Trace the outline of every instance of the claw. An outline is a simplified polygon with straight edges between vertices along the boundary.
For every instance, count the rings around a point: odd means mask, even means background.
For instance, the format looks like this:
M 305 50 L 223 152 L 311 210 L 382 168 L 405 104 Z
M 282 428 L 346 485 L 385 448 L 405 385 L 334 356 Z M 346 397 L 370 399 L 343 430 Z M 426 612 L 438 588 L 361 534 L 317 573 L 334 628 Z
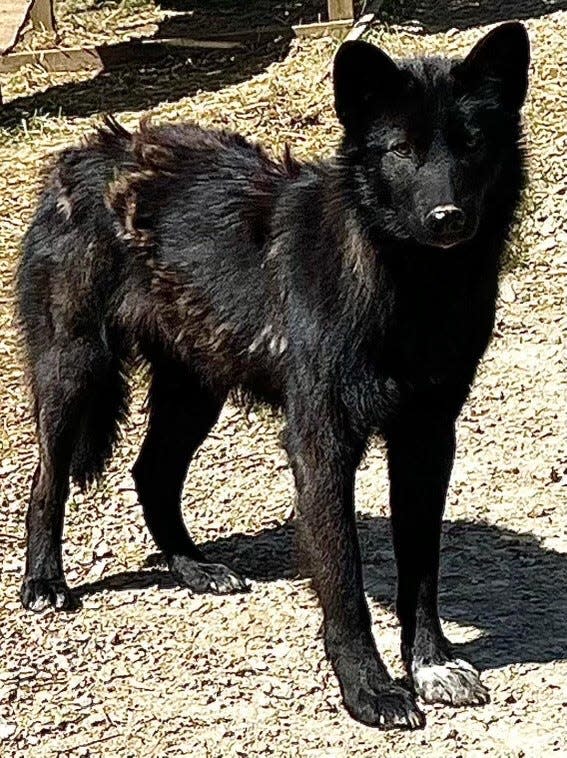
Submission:
M 25 578 L 20 593 L 22 603 L 25 608 L 37 613 L 43 612 L 51 607 L 57 611 L 73 611 L 80 607 L 80 602 L 73 594 L 66 584 L 64 580 L 60 578 L 53 579 L 49 578 Z
M 360 690 L 356 699 L 351 697 L 345 698 L 345 704 L 351 716 L 364 724 L 386 730 L 397 728 L 414 730 L 425 727 L 425 717 L 416 704 L 410 692 L 392 683 L 391 685 L 387 684 L 372 690 L 366 687 Z

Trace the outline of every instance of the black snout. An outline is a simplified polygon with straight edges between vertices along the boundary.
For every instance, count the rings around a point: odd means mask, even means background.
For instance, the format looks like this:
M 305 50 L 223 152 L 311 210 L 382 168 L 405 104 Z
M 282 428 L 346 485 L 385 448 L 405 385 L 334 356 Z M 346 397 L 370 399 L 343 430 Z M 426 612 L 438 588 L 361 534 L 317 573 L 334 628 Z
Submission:
M 465 226 L 466 218 L 464 212 L 459 208 L 451 204 L 435 206 L 425 217 L 425 225 L 428 235 L 434 244 L 438 244 L 442 246 L 450 246 L 460 241 L 462 237 Z

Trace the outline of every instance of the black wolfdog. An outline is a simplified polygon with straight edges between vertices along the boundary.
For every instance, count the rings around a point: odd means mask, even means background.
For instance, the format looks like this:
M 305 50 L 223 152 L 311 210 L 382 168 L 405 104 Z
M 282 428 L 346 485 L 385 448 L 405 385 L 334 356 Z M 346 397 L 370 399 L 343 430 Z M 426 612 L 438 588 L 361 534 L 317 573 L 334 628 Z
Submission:
M 19 275 L 19 309 L 26 342 L 40 448 L 27 520 L 28 555 L 21 597 L 25 608 L 71 609 L 78 604 L 64 581 L 60 542 L 70 477 L 84 487 L 102 473 L 127 407 L 126 369 L 131 355 L 142 356 L 152 369 L 149 428 L 133 473 L 148 526 L 177 581 L 197 592 L 245 591 L 248 583 L 224 565 L 208 563 L 192 541 L 181 518 L 180 495 L 190 460 L 214 424 L 229 392 L 235 388 L 283 407 L 287 421 L 285 442 L 295 477 L 300 550 L 323 606 L 325 650 L 336 672 L 347 709 L 358 720 L 377 727 L 420 727 L 425 722 L 411 692 L 393 682 L 376 650 L 364 594 L 353 497 L 355 473 L 370 434 L 380 432 L 387 442 L 394 540 L 399 576 L 397 607 L 402 630 L 402 654 L 416 692 L 425 699 L 462 705 L 486 702 L 488 695 L 473 666 L 455 657 L 441 629 L 436 603 L 441 519 L 454 453 L 454 426 L 493 328 L 499 262 L 524 180 L 519 114 L 526 92 L 530 45 L 523 26 L 509 22 L 487 34 L 464 60 L 422 59 L 397 62 L 363 41 L 343 44 L 336 56 L 334 74 L 336 109 L 345 134 L 336 159 L 304 165 L 287 156 L 279 163 L 240 136 L 186 125 L 143 128 L 133 135 L 111 121 L 80 148 L 64 150 L 51 173 L 27 237 Z

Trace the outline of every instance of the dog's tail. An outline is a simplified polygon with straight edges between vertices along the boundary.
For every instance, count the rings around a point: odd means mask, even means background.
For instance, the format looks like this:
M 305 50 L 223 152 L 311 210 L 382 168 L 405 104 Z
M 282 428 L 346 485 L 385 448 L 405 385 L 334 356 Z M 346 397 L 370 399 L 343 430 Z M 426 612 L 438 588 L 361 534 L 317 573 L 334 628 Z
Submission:
M 108 145 L 97 138 L 78 148 L 71 148 L 60 154 L 48 177 L 34 218 L 26 235 L 17 280 L 19 320 L 26 353 L 28 373 L 33 395 L 42 454 L 55 460 L 70 459 L 70 475 L 83 489 L 100 476 L 110 457 L 128 407 L 127 373 L 131 351 L 130 336 L 117 326 L 114 311 L 124 265 L 124 254 L 114 228 L 114 219 L 104 200 L 105 190 L 117 167 L 127 160 L 127 132 L 114 124 L 114 142 L 107 136 Z
M 86 488 L 101 476 L 112 455 L 114 447 L 119 437 L 121 425 L 127 414 L 129 405 L 129 393 L 127 371 L 127 362 L 117 355 L 105 354 L 98 362 L 97 375 L 93 376 L 88 396 L 83 406 L 71 461 L 70 473 L 73 480 L 82 489 Z

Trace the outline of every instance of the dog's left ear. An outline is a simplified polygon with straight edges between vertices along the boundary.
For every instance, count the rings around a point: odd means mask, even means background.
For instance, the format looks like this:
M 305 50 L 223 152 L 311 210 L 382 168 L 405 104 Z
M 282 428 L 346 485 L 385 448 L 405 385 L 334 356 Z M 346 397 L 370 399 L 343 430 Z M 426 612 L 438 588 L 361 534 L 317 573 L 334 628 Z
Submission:
M 525 28 L 520 22 L 510 22 L 499 25 L 479 41 L 467 57 L 454 68 L 454 76 L 468 89 L 474 89 L 488 83 L 497 87 L 499 95 L 505 105 L 511 108 L 519 110 L 524 102 L 528 85 L 528 71 L 530 60 L 530 42 Z

